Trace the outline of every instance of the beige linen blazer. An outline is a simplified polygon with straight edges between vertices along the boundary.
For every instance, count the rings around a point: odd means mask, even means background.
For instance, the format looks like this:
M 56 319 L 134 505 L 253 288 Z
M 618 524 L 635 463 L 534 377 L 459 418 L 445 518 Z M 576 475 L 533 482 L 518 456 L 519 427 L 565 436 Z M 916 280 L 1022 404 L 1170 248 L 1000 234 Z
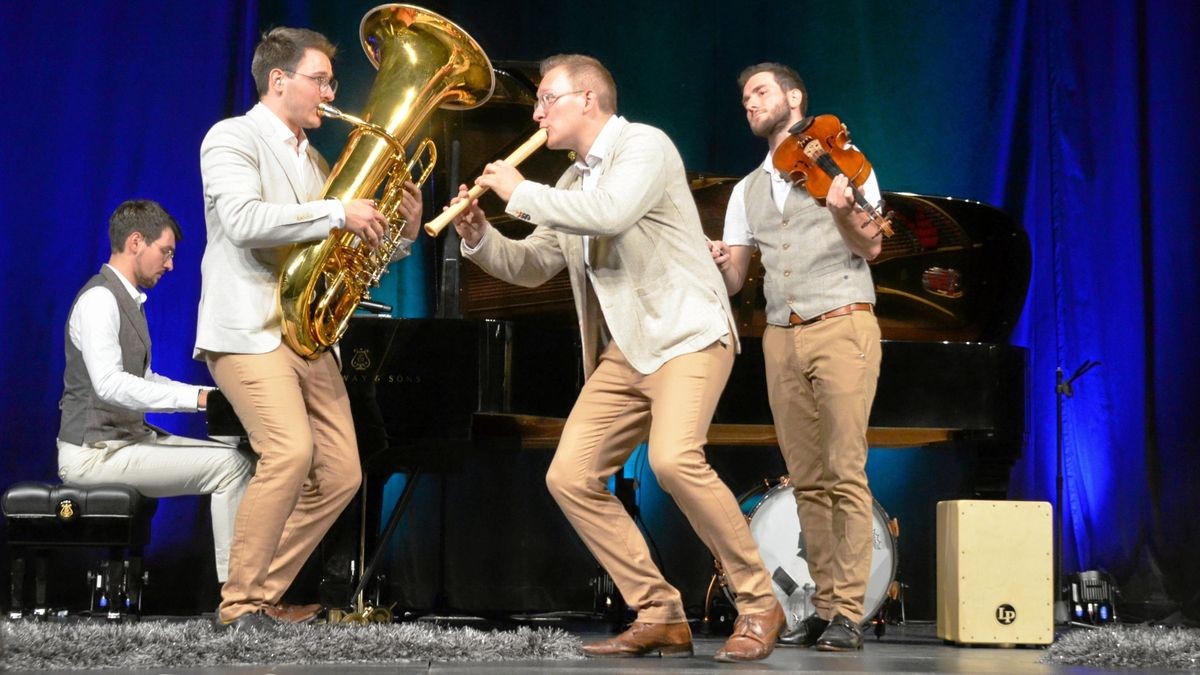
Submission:
M 293 243 L 325 239 L 331 229 L 332 200 L 319 200 L 329 165 L 311 145 L 306 149 L 319 174 L 303 181 L 287 148 L 273 137 L 272 112 L 260 104 L 243 116 L 224 120 L 212 127 L 202 143 L 200 156 L 207 232 L 206 247 L 201 264 L 202 282 L 194 357 L 201 358 L 204 351 L 223 353 L 268 353 L 281 343 L 280 316 L 276 298 L 279 267 Z
M 539 225 L 526 239 L 514 241 L 489 228 L 473 251 L 463 246 L 464 254 L 487 272 L 510 283 L 531 287 L 540 285 L 566 267 L 570 278 L 582 339 L 585 376 L 592 373 L 607 339 L 604 327 L 637 371 L 649 375 L 673 357 L 700 350 L 720 340 L 737 348 L 736 330 L 724 284 L 707 248 L 698 213 L 678 151 L 668 137 L 655 127 L 621 121 L 617 137 L 602 159 L 596 189 L 581 191 L 581 172 L 572 165 L 553 187 L 526 181 L 514 192 L 507 207 L 508 214 Z M 584 256 L 583 236 L 595 237 L 589 245 L 593 283 L 589 285 Z

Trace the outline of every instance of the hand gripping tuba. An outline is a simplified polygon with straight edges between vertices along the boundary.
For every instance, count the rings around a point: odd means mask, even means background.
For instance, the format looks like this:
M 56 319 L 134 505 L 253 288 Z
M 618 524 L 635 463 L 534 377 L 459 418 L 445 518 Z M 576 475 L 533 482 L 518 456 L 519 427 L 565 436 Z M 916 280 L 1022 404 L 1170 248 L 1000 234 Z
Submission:
M 436 150 L 428 137 L 419 144 L 411 161 L 406 160 L 404 147 L 437 108 L 470 109 L 485 103 L 493 92 L 495 77 L 490 61 L 475 41 L 458 26 L 434 12 L 410 5 L 388 4 L 371 9 L 361 20 L 360 37 L 365 53 L 378 70 L 362 120 L 322 104 L 320 114 L 350 122 L 355 126 L 325 184 L 321 198 L 347 200 L 373 197 L 386 180 L 377 208 L 389 219 L 389 228 L 378 248 L 373 250 L 348 230 L 334 229 L 324 241 L 297 244 L 284 261 L 278 287 L 283 339 L 299 355 L 312 359 L 340 340 L 355 309 L 381 277 L 398 247 L 405 222 L 398 212 L 403 185 L 420 163 L 423 172 L 413 183 L 424 184 L 436 161 Z

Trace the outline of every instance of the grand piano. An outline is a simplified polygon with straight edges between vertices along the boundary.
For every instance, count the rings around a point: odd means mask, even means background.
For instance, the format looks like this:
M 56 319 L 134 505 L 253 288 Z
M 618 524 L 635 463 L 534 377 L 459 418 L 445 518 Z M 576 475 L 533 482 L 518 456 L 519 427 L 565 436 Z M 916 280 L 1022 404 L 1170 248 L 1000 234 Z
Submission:
M 1028 236 L 1011 218 L 993 207 L 967 200 L 884 191 L 886 206 L 895 213 L 895 236 L 884 241 L 882 253 L 871 265 L 877 293 L 877 313 L 884 339 L 881 375 L 870 422 L 869 439 L 873 446 L 904 447 L 951 442 L 974 444 L 982 453 L 971 488 L 978 497 L 1004 496 L 1009 470 L 1025 442 L 1026 350 L 1008 343 L 1025 300 L 1031 266 Z M 566 272 L 535 289 L 520 288 L 492 278 L 472 264 L 458 261 L 456 238 L 441 239 L 441 310 L 471 320 L 560 326 L 569 331 L 575 326 L 574 308 Z M 743 345 L 710 431 L 711 446 L 776 445 L 763 378 L 761 336 L 766 325 L 762 267 L 756 252 L 745 287 L 732 301 Z M 446 145 L 460 140 L 461 176 L 476 176 L 484 164 L 518 144 L 536 128 L 530 119 L 537 79 L 522 63 L 498 70 L 497 93 L 483 110 L 441 115 L 439 130 Z M 518 434 L 526 447 L 554 447 L 562 421 L 524 404 L 476 409 L 470 429 L 473 439 Z M 707 237 L 717 240 L 722 236 L 725 207 L 737 178 L 693 175 L 692 186 Z M 525 176 L 552 183 L 570 162 L 565 153 L 544 150 L 520 167 Z M 513 238 L 525 237 L 534 227 L 503 214 L 503 204 L 488 194 L 481 203 L 493 224 Z M 511 374 L 516 399 L 538 398 L 521 389 L 520 374 Z M 569 370 L 562 362 L 552 368 L 559 373 Z M 556 390 L 550 400 L 563 402 Z
M 572 297 L 565 271 L 538 289 L 519 288 L 494 279 L 459 257 L 457 238 L 450 227 L 433 248 L 437 315 L 427 319 L 398 319 L 364 316 L 353 319 L 340 347 L 368 488 L 367 509 L 358 532 L 377 532 L 382 481 L 399 470 L 411 476 L 400 506 L 407 504 L 420 474 L 458 474 L 481 456 L 553 448 L 583 379 Z M 870 421 L 869 440 L 873 447 L 952 446 L 971 449 L 979 457 L 969 481 L 969 496 L 1003 498 L 1011 467 L 1026 441 L 1026 351 L 1008 341 L 1025 299 L 1031 264 L 1028 237 L 1012 219 L 988 205 L 960 199 L 884 192 L 887 207 L 895 212 L 895 237 L 885 240 L 882 254 L 871 264 L 878 300 L 876 311 L 884 337 L 881 374 Z M 496 93 L 487 105 L 472 111 L 441 111 L 431 119 L 429 132 L 446 158 L 429 181 L 434 203 L 527 138 L 537 128 L 529 118 L 535 101 L 536 71 L 530 64 L 498 64 Z M 776 442 L 764 385 L 761 337 L 765 323 L 762 270 L 756 256 L 744 290 L 732 299 L 743 346 L 713 420 L 711 447 L 774 447 Z M 736 178 L 695 175 L 692 184 L 707 236 L 720 239 L 726 202 Z M 397 583 L 440 585 L 438 603 L 446 603 L 447 529 L 453 529 L 454 506 L 442 491 L 440 524 L 440 572 L 408 571 L 409 578 Z M 541 150 L 520 167 L 525 176 L 551 183 L 571 161 L 565 153 Z M 480 201 L 495 226 L 514 239 L 525 236 L 533 227 L 504 215 L 502 204 L 489 194 Z M 239 427 L 229 411 L 218 403 L 209 414 L 210 435 L 234 435 Z M 556 577 L 552 560 L 544 569 L 531 562 L 512 574 Z M 553 506 L 543 494 L 531 511 L 513 517 L 532 519 Z M 450 604 L 469 607 L 461 592 Z M 515 606 L 521 599 L 507 599 L 500 606 Z M 544 493 L 539 481 L 528 492 Z M 389 528 L 379 542 L 386 547 Z

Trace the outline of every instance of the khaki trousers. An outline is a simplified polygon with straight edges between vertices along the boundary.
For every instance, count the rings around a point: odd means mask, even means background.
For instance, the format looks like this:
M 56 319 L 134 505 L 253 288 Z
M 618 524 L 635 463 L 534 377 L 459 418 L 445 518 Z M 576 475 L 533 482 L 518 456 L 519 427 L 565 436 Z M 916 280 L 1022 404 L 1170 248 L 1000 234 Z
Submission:
M 565 425 L 563 435 L 547 474 L 547 486 L 567 518 L 643 623 L 671 623 L 687 621 L 679 591 L 670 585 L 653 562 L 644 538 L 617 498 L 607 490 L 607 480 L 622 466 L 639 443 L 649 438 L 648 460 L 662 488 L 671 495 L 695 531 L 723 567 L 741 613 L 768 611 L 776 605 L 768 576 L 745 519 L 732 493 L 706 461 L 704 446 L 714 410 L 729 375 L 734 356 L 732 347 L 717 343 L 701 351 L 674 358 L 648 376 L 631 367 L 615 343 L 610 343 L 600 358 L 600 364 L 587 381 Z
M 347 393 L 335 358 L 328 351 L 310 362 L 283 345 L 268 354 L 209 354 L 208 367 L 214 379 L 247 430 L 253 450 L 259 457 L 255 474 L 248 485 L 237 514 L 231 546 L 228 581 L 223 585 L 220 618 L 225 622 L 279 601 L 311 553 L 354 495 L 361 481 L 359 458 Z
M 867 453 L 866 430 L 877 383 L 881 357 L 880 330 L 874 314 L 860 311 L 801 327 L 768 326 L 762 338 L 769 398 L 779 443 L 793 484 L 807 552 L 808 567 L 816 587 L 813 603 L 817 614 L 827 621 L 839 613 L 853 621 L 861 621 L 872 552 L 872 499 L 865 471 Z

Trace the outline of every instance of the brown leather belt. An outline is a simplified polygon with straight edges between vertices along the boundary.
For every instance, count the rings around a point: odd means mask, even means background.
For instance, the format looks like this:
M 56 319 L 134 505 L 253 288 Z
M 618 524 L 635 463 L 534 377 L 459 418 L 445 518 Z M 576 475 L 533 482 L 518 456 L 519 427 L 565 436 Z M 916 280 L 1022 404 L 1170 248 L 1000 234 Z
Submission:
M 814 324 L 824 320 L 850 314 L 856 311 L 862 311 L 873 312 L 873 305 L 869 303 L 851 303 L 834 309 L 812 318 L 808 319 L 803 319 L 793 312 L 790 314 L 789 321 L 790 325 L 795 326 L 806 326 Z

